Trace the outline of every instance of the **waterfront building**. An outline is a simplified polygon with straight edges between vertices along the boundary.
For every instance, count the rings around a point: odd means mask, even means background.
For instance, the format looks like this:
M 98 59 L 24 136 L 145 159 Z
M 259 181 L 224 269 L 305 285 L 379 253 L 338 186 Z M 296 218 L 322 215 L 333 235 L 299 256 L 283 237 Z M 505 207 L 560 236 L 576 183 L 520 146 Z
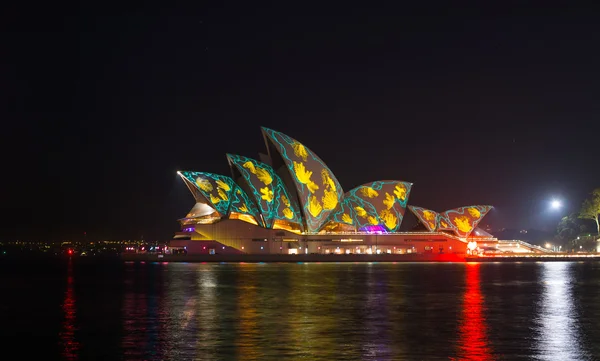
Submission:
M 184 218 L 179 220 L 181 229 L 170 243 L 171 247 L 184 248 L 190 253 L 317 254 L 444 253 L 470 254 L 479 252 L 497 243 L 497 239 L 477 226 L 492 207 L 488 205 L 472 205 L 439 212 L 408 204 L 412 183 L 400 180 L 379 180 L 363 184 L 344 192 L 335 175 L 317 155 L 302 143 L 282 133 L 262 127 L 267 153 L 259 155 L 259 160 L 239 155 L 226 154 L 232 175 L 223 175 L 204 172 L 184 171 L 177 172 L 192 194 L 196 203 Z M 416 228 L 406 231 L 399 231 L 408 207 L 420 223 Z

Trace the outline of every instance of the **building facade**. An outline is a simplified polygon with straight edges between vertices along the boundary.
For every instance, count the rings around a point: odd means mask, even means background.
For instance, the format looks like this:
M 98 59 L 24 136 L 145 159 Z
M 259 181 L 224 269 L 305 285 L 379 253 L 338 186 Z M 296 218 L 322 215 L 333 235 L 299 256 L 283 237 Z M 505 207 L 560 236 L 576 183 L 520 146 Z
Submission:
M 403 253 L 456 253 L 461 254 L 477 252 L 480 244 L 496 242 L 496 238 L 476 227 L 492 207 L 484 205 L 465 206 L 440 213 L 408 204 L 412 183 L 399 180 L 380 180 L 364 184 L 344 192 L 335 175 L 317 155 L 300 142 L 282 133 L 262 127 L 267 150 L 258 160 L 239 155 L 226 154 L 232 172 L 230 176 L 202 172 L 182 171 L 178 173 L 192 194 L 196 202 L 185 218 L 179 220 L 181 228 L 171 243 L 171 247 L 184 247 L 192 253 L 304 254 L 329 253 L 342 254 Z M 399 231 L 407 208 L 417 217 L 421 226 L 414 231 L 406 232 Z

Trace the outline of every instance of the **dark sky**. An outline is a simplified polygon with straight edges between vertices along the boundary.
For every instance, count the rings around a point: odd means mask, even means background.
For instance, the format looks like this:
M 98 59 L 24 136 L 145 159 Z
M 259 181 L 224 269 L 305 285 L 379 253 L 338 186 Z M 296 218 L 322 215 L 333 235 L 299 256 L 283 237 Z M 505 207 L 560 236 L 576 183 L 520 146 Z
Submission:
M 490 204 L 496 207 L 484 220 L 495 228 L 552 228 L 561 214 L 576 209 L 589 190 L 600 185 L 599 149 L 600 85 L 600 27 L 593 9 L 503 8 L 449 8 L 427 4 L 427 8 L 349 9 L 241 8 L 232 3 L 227 7 L 192 10 L 152 9 L 120 9 L 121 16 L 100 16 L 100 9 L 39 8 L 34 15 L 16 7 L 2 15 L 5 38 L 2 54 L 2 183 L 0 239 L 78 239 L 86 231 L 89 239 L 168 239 L 195 201 L 175 172 L 180 169 L 229 174 L 225 152 L 254 157 L 265 150 L 260 128 L 261 124 L 295 137 L 318 154 L 333 171 L 346 191 L 369 180 L 398 179 L 414 183 L 409 203 L 440 211 L 468 204 Z M 568 207 L 552 215 L 547 210 L 547 201 L 560 196 Z

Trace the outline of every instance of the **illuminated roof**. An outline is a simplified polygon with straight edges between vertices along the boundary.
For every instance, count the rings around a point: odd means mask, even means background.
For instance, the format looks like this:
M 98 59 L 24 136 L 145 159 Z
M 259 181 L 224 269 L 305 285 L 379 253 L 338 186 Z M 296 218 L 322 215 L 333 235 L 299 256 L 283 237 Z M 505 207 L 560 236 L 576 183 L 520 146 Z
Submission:
M 208 204 L 223 216 L 227 216 L 231 197 L 231 193 L 235 185 L 234 181 L 229 177 L 211 173 L 183 171 L 178 173 L 184 180 L 188 186 L 195 188 L 195 192 L 191 191 L 196 195 L 201 194 Z
M 410 209 L 420 221 L 430 232 L 439 231 L 452 231 L 460 237 L 468 237 L 475 228 L 492 207 L 485 205 L 472 205 L 449 210 L 441 213 L 419 207 L 409 206 Z
M 382 226 L 386 231 L 394 232 L 398 230 L 403 219 L 412 184 L 406 182 L 391 180 L 385 181 L 377 181 L 361 185 L 351 190 L 344 195 L 344 199 L 332 214 L 331 219 L 336 222 L 352 225 L 359 229 L 375 225 Z
M 215 210 L 220 216 L 244 220 L 268 228 L 283 228 L 310 234 L 333 230 L 339 233 L 341 229 L 359 231 L 377 229 L 382 231 L 398 233 L 405 214 L 412 183 L 395 180 L 376 181 L 364 184 L 344 193 L 339 182 L 333 173 L 315 153 L 294 138 L 268 128 L 261 127 L 271 156 L 275 150 L 281 157 L 274 158 L 279 175 L 270 164 L 239 155 L 226 154 L 235 178 L 204 172 L 178 172 L 198 203 L 202 203 Z M 408 206 L 429 232 L 450 231 L 460 237 L 468 237 L 492 207 L 477 205 L 453 209 L 440 213 L 420 207 Z M 288 189 L 280 176 L 294 189 Z
M 260 213 L 267 228 L 272 228 L 274 220 L 278 220 L 289 221 L 300 224 L 302 219 L 294 200 L 290 197 L 283 183 L 280 178 L 274 171 L 271 166 L 253 159 L 238 155 L 227 154 L 230 164 L 235 167 L 251 190 Z
M 282 133 L 263 127 L 262 131 L 280 154 L 295 184 L 307 229 L 307 231 L 312 232 L 319 230 L 323 225 L 332 211 L 336 208 L 343 196 L 343 190 L 333 173 L 319 157 L 307 147 L 298 141 Z

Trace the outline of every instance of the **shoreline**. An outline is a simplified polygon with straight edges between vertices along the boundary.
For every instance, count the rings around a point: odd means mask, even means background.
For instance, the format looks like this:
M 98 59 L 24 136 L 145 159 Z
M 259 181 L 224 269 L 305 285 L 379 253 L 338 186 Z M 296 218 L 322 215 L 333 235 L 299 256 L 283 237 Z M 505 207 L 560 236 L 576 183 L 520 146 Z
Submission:
M 475 257 L 453 254 L 444 254 L 426 255 L 422 254 L 404 255 L 314 255 L 247 254 L 235 255 L 230 254 L 202 255 L 163 255 L 159 258 L 157 254 L 121 254 L 121 260 L 125 262 L 162 262 L 217 263 L 311 263 L 358 263 L 381 262 L 431 263 L 436 262 L 458 263 L 473 262 L 569 262 L 582 261 L 591 262 L 600 261 L 600 257 L 595 255 L 540 255 L 518 256 L 497 256 Z

